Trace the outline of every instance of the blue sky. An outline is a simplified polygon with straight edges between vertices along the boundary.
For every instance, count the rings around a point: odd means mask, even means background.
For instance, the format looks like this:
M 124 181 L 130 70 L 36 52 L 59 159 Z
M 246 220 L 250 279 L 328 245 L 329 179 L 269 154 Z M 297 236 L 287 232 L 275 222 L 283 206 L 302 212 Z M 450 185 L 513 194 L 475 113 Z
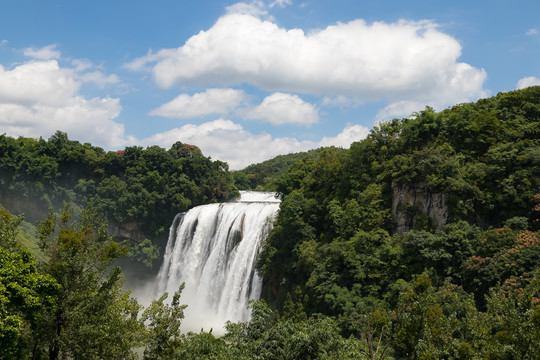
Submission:
M 224 1 L 124 1 L 20 0 L 0 2 L 0 132 L 12 136 L 49 137 L 57 130 L 66 131 L 70 138 L 112 150 L 134 145 L 170 147 L 176 140 L 199 146 L 205 155 L 228 162 L 234 170 L 278 155 L 331 145 L 345 147 L 363 138 L 378 121 L 408 116 L 428 105 L 440 110 L 453 105 L 540 83 L 540 3 L 536 1 L 362 1 L 344 0 L 322 1 L 275 0 L 246 2 Z

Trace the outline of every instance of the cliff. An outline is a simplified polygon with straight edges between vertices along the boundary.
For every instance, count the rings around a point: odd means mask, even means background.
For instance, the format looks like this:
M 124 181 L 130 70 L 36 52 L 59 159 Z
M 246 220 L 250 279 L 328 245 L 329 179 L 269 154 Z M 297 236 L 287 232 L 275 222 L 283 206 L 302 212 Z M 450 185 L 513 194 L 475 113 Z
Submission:
M 24 214 L 25 220 L 31 223 L 35 223 L 46 218 L 50 204 L 44 198 L 40 199 L 33 199 L 23 196 L 18 196 L 10 192 L 0 195 L 0 204 L 7 210 L 13 214 L 17 215 Z M 127 240 L 135 242 L 141 242 L 150 237 L 142 231 L 137 221 L 131 221 L 120 223 L 110 220 L 108 228 L 109 234 L 114 236 L 118 241 Z
M 139 243 L 150 237 L 142 231 L 139 225 L 136 221 L 130 221 L 123 223 L 118 223 L 110 220 L 109 223 L 108 230 L 111 235 L 115 236 L 116 239 L 121 241 L 126 240 Z
M 434 193 L 422 183 L 418 184 L 410 184 L 399 186 L 394 184 L 392 187 L 393 192 L 392 201 L 392 213 L 396 222 L 396 232 L 402 235 L 412 229 L 423 215 L 429 220 L 429 225 L 436 230 L 442 229 L 449 219 L 449 209 L 446 197 L 444 193 Z

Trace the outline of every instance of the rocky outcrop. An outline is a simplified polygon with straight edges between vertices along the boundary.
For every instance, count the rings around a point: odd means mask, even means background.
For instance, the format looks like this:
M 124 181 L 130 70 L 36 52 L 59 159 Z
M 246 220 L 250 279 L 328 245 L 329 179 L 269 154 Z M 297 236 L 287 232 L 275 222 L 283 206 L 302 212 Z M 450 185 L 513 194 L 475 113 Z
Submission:
M 136 221 L 132 221 L 121 223 L 117 223 L 109 220 L 108 232 L 112 235 L 119 240 L 127 240 L 135 242 L 142 242 L 149 237 L 141 231 L 139 225 Z
M 441 229 L 449 221 L 449 209 L 445 194 L 441 192 L 435 194 L 423 184 L 413 184 L 415 185 L 392 186 L 393 193 L 392 202 L 392 212 L 397 225 L 396 232 L 402 235 L 412 229 L 415 225 L 421 214 L 427 216 L 430 226 L 435 229 Z

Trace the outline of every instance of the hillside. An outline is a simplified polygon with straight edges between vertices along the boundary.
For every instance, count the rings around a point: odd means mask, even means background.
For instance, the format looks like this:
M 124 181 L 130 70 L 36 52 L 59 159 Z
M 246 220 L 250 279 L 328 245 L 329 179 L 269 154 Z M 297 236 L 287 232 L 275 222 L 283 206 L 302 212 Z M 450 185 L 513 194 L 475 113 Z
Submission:
M 350 149 L 328 148 L 282 156 L 231 174 L 224 163 L 205 158 L 195 146 L 177 143 L 171 149 L 131 147 L 119 152 L 110 152 L 71 140 L 59 132 L 48 140 L 0 137 L 0 203 L 12 212 L 23 211 L 29 220 L 44 218 L 35 231 L 23 223 L 20 241 L 37 235 L 43 256 L 38 267 L 33 257 L 16 242 L 15 233 L 22 219 L 0 210 L 0 351 L 27 354 L 35 350 L 52 358 L 59 347 L 82 358 L 102 358 L 116 350 L 117 358 L 127 357 L 135 346 L 145 346 L 148 358 L 182 359 L 201 358 L 230 359 L 274 358 L 403 359 L 537 359 L 540 349 L 540 86 L 506 93 L 436 112 L 430 107 L 409 117 L 381 123 L 363 140 L 352 144 Z M 227 325 L 225 337 L 217 338 L 210 332 L 179 334 L 183 310 L 178 292 L 169 306 L 161 297 L 137 317 L 141 307 L 123 291 L 119 269 L 110 271 L 112 262 L 130 250 L 107 236 L 103 214 L 111 221 L 110 230 L 132 239 L 132 256 L 140 262 L 151 262 L 162 242 L 149 243 L 143 239 L 162 239 L 174 214 L 201 203 L 221 201 L 237 195 L 237 188 L 261 188 L 279 191 L 283 197 L 278 216 L 258 258 L 257 266 L 263 281 L 263 300 L 252 304 L 252 320 Z M 68 200 L 80 221 L 65 206 L 58 217 L 46 212 L 47 207 L 59 208 Z
M 311 238 L 329 242 L 342 234 L 341 226 L 354 226 L 358 230 L 380 229 L 392 234 L 406 234 L 409 230 L 438 231 L 447 225 L 463 221 L 482 230 L 501 227 L 507 223 L 523 220 L 525 229 L 537 230 L 540 226 L 538 220 L 537 195 L 540 190 L 540 86 L 506 93 L 474 103 L 459 105 L 438 113 L 429 108 L 410 118 L 388 121 L 373 129 L 366 140 L 352 144 L 350 150 L 328 148 L 319 153 L 318 158 L 305 159 L 294 164 L 287 173 L 273 180 L 277 185 L 277 190 L 285 194 L 284 208 L 289 199 L 302 199 L 302 207 L 307 207 L 301 216 L 310 228 Z M 354 216 L 346 219 L 335 219 L 339 215 Z M 303 238 L 294 241 L 301 243 Z
M 276 156 L 276 157 L 257 164 L 253 164 L 242 170 L 232 172 L 235 181 L 235 185 L 241 190 L 258 190 L 275 191 L 277 186 L 275 181 L 286 173 L 293 164 L 308 159 L 314 159 L 322 152 L 323 148 L 319 148 L 305 152 L 294 153 Z
M 64 203 L 69 202 L 77 215 L 90 201 L 107 215 L 110 226 L 109 230 L 121 240 L 128 240 L 138 245 L 141 251 L 152 255 L 150 262 L 157 259 L 157 250 L 164 246 L 170 223 L 176 214 L 200 204 L 223 201 L 238 194 L 225 162 L 211 160 L 203 155 L 197 147 L 178 142 L 167 150 L 155 146 L 144 149 L 140 147 L 128 147 L 120 151 L 105 151 L 101 148 L 69 139 L 66 133 L 58 132 L 49 139 L 15 138 L 0 134 L 0 203 L 8 210 L 16 214 L 24 214 L 27 221 L 33 223 L 46 217 L 50 207 L 59 212 Z
M 282 176 L 274 181 L 284 197 L 276 223 L 263 248 L 258 265 L 264 280 L 264 298 L 287 317 L 299 311 L 309 317 L 321 313 L 338 319 L 343 332 L 359 337 L 366 336 L 365 321 L 383 321 L 382 326 L 392 328 L 392 333 L 384 333 L 397 358 L 421 358 L 421 354 L 443 359 L 460 346 L 480 346 L 474 329 L 466 329 L 465 317 L 504 316 L 496 303 L 506 296 L 528 299 L 526 303 L 512 304 L 523 308 L 503 311 L 523 311 L 521 320 L 530 324 L 538 319 L 540 246 L 540 87 L 532 87 L 436 112 L 429 107 L 409 118 L 386 122 L 373 129 L 366 140 L 352 144 L 349 150 L 330 148 L 323 150 L 317 158 L 297 162 Z M 531 340 L 539 335 L 537 328 L 520 334 Z M 498 318 L 500 328 L 509 331 L 509 318 Z M 436 311 L 437 323 L 426 324 L 432 311 Z M 454 342 L 443 351 L 436 341 Z M 509 335 L 505 340 L 488 340 L 513 343 L 517 338 Z M 500 331 L 484 323 L 486 333 Z M 430 325 L 431 331 L 450 332 L 438 335 L 427 332 Z

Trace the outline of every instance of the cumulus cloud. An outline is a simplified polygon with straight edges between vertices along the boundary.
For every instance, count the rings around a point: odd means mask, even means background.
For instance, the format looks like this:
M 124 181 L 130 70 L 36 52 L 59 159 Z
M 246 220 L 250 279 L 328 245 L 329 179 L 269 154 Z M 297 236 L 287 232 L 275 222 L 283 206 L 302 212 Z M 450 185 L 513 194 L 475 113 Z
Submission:
M 73 59 L 71 63 L 75 71 L 79 73 L 79 77 L 80 81 L 87 83 L 94 83 L 97 87 L 102 88 L 112 84 L 116 84 L 120 83 L 119 77 L 115 74 L 111 74 L 107 75 L 101 70 L 102 66 L 95 66 L 90 60 L 86 59 Z
M 480 71 L 467 64 L 462 63 L 457 65 L 460 69 L 459 74 L 454 77 L 446 86 L 442 86 L 434 92 L 425 96 L 413 97 L 403 96 L 401 100 L 392 101 L 378 112 L 376 121 L 387 120 L 394 118 L 407 117 L 413 113 L 422 110 L 428 105 L 432 107 L 436 110 L 441 110 L 450 105 L 467 102 L 481 97 L 485 97 L 489 96 L 490 92 L 486 90 L 480 89 L 474 84 L 480 84 L 484 82 L 486 75 L 484 71 Z
M 62 104 L 78 90 L 80 83 L 76 78 L 75 72 L 69 69 L 60 68 L 56 60 L 50 60 L 48 61 L 33 61 L 18 66 L 11 70 L 6 70 L 0 64 L 0 100 L 3 103 L 32 104 L 40 102 L 51 104 Z
M 526 77 L 519 80 L 517 84 L 516 89 L 521 89 L 526 88 L 532 86 L 539 86 L 540 84 L 540 78 L 533 76 L 528 76 L 530 77 Z
M 385 120 L 389 120 L 393 118 L 407 117 L 414 113 L 424 109 L 426 104 L 421 102 L 415 101 L 398 101 L 390 104 L 386 106 L 377 113 L 376 121 L 380 121 Z
M 349 124 L 335 137 L 325 137 L 318 143 L 318 147 L 325 146 L 335 146 L 344 148 L 348 148 L 352 143 L 366 138 L 369 133 L 369 129 L 363 126 L 357 124 L 353 125 Z
M 526 33 L 526 35 L 531 36 L 537 35 L 538 33 L 537 29 L 536 28 L 533 28 L 529 29 Z
M 58 50 L 55 50 L 56 46 L 56 45 L 52 44 L 39 49 L 29 48 L 25 49 L 23 53 L 26 56 L 42 60 L 59 59 L 61 54 Z
M 57 130 L 65 131 L 72 138 L 105 146 L 121 146 L 134 139 L 124 137 L 124 126 L 113 121 L 122 109 L 118 99 L 108 97 L 87 99 L 78 94 L 81 82 L 76 70 L 60 67 L 56 60 L 26 62 L 8 71 L 0 64 L 0 127 L 2 131 L 11 136 L 25 136 L 29 137 L 50 136 Z
M 235 109 L 247 100 L 247 95 L 244 91 L 228 88 L 223 89 L 213 88 L 193 95 L 181 94 L 171 101 L 151 111 L 149 115 L 156 115 L 174 118 L 191 118 L 203 116 L 211 114 L 216 114 L 225 115 Z
M 77 70 L 93 68 L 86 62 L 74 64 L 75 68 L 62 68 L 56 60 L 39 61 L 35 60 L 17 66 L 12 69 L 7 69 L 0 65 L 0 127 L 8 136 L 43 137 L 47 138 L 57 130 L 66 131 L 71 138 L 107 148 L 118 148 L 130 145 L 159 145 L 167 148 L 177 141 L 195 144 L 201 147 L 205 155 L 228 162 L 233 169 L 240 169 L 250 164 L 262 161 L 281 154 L 306 150 L 329 145 L 348 147 L 351 142 L 360 140 L 367 135 L 368 129 L 358 125 L 348 126 L 340 133 L 334 137 L 326 137 L 319 141 L 300 140 L 290 137 L 276 138 L 267 133 L 252 133 L 233 121 L 220 119 L 198 125 L 190 124 L 142 139 L 126 135 L 123 124 L 115 122 L 122 108 L 119 99 L 110 97 L 86 99 L 79 92 L 83 79 Z M 204 107 L 213 104 L 215 111 L 231 111 L 232 104 L 240 104 L 247 96 L 243 91 L 231 89 L 213 89 L 200 93 L 206 101 L 201 103 Z M 260 103 L 272 110 L 271 99 L 293 103 L 284 106 L 314 108 L 295 95 L 285 94 L 272 94 L 267 102 Z M 230 103 L 217 104 L 218 100 L 222 100 L 228 96 Z M 194 94 L 188 98 L 188 102 L 195 103 L 197 98 Z
M 310 125 L 318 122 L 318 111 L 314 105 L 306 102 L 296 95 L 277 92 L 265 97 L 261 104 L 252 109 L 246 111 L 243 116 L 247 118 L 261 120 L 275 125 L 288 124 Z
M 189 38 L 183 46 L 173 49 L 164 49 L 137 59 L 126 66 L 132 69 L 151 68 L 156 82 L 160 87 L 169 88 L 175 84 L 198 83 L 219 83 L 229 85 L 249 83 L 268 91 L 281 91 L 332 96 L 348 96 L 360 101 L 376 100 L 437 102 L 451 105 L 462 98 L 473 98 L 486 95 L 483 86 L 486 76 L 485 71 L 457 61 L 461 54 L 461 46 L 456 39 L 439 31 L 436 24 L 430 21 L 399 21 L 395 23 L 376 22 L 369 24 L 362 20 L 356 20 L 346 23 L 338 23 L 327 28 L 306 33 L 301 29 L 284 29 L 269 20 L 245 11 L 234 11 L 230 10 L 211 27 Z
M 306 140 L 302 141 L 290 137 L 274 138 L 269 134 L 264 132 L 257 134 L 246 131 L 241 125 L 229 120 L 220 119 L 199 125 L 190 124 L 154 135 L 139 142 L 146 146 L 157 145 L 168 148 L 177 141 L 194 144 L 200 147 L 204 154 L 215 159 L 219 159 L 228 163 L 231 169 L 241 169 L 251 164 L 260 162 L 281 154 L 303 151 L 324 146 L 336 146 L 348 148 L 352 142 L 361 140 L 367 136 L 369 129 L 359 125 L 349 125 L 341 133 L 334 137 L 325 137 L 320 142 Z
M 149 115 L 155 115 L 173 118 L 182 118 L 186 119 L 200 117 L 212 114 L 224 115 L 232 113 L 246 119 L 259 120 L 276 125 L 289 124 L 310 125 L 318 122 L 318 109 L 312 104 L 305 102 L 297 95 L 278 92 L 272 94 L 264 98 L 261 104 L 254 106 L 248 103 L 249 97 L 244 91 L 228 88 L 212 88 L 192 95 L 186 94 L 181 94 L 169 102 L 151 111 Z

